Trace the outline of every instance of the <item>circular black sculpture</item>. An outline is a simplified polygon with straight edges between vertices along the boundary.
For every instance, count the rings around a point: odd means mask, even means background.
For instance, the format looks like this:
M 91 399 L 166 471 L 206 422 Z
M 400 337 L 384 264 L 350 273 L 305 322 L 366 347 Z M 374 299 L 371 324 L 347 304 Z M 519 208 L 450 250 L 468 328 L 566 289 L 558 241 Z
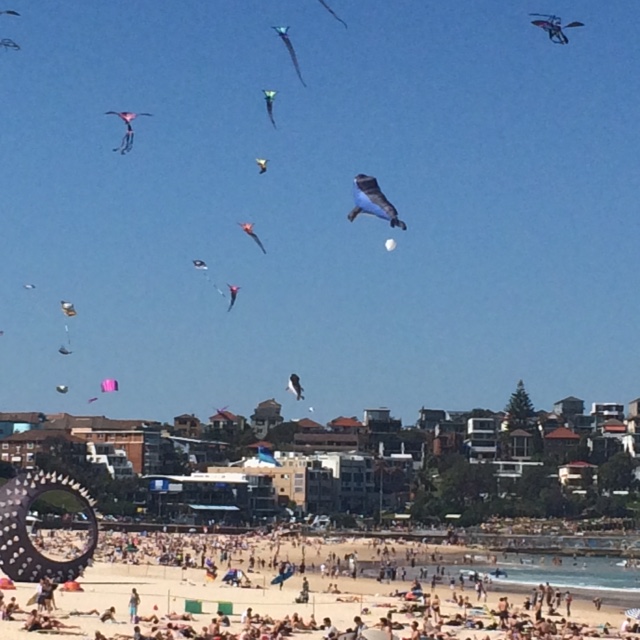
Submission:
M 88 491 L 78 483 L 67 477 L 54 473 L 46 473 L 42 471 L 30 471 L 9 481 L 0 488 L 0 568 L 5 575 L 15 582 L 37 582 L 44 577 L 48 577 L 57 583 L 75 580 L 89 564 L 98 543 L 98 526 L 93 507 L 96 503 L 89 495 Z M 48 491 L 61 491 L 72 495 L 84 506 L 88 519 L 88 528 L 89 544 L 81 555 L 69 561 L 56 561 L 46 557 L 34 546 L 29 537 L 27 518 L 31 505 L 41 496 Z

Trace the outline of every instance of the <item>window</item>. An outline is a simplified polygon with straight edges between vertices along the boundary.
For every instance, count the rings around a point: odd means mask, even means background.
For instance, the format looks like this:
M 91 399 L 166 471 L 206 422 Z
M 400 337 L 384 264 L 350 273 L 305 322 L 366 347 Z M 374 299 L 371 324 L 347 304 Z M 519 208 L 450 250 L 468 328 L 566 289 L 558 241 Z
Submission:
M 34 449 L 34 443 L 32 442 L 28 443 L 27 444 L 27 449 L 32 450 Z
M 348 472 L 346 472 L 342 474 L 342 477 L 343 481 L 347 482 L 351 482 L 352 478 L 352 473 Z
M 9 459 L 9 454 L 7 453 L 2 453 L 1 457 L 2 461 L 8 461 Z
M 2 449 L 4 450 L 8 450 L 9 448 L 9 444 L 7 443 L 2 443 Z

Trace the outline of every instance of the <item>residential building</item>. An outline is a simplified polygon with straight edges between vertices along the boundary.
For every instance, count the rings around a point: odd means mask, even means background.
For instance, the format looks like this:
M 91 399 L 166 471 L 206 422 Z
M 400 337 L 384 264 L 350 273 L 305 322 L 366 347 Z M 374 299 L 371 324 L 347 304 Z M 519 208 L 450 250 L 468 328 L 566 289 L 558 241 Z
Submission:
M 569 396 L 553 404 L 553 413 L 560 415 L 568 422 L 572 423 L 575 416 L 584 414 L 584 401 L 573 396 Z
M 281 414 L 281 405 L 272 398 L 262 402 L 257 405 L 251 418 L 251 427 L 257 438 L 264 438 L 272 428 L 282 423 L 284 420 Z
M 117 424 L 121 422 L 126 423 L 130 421 L 108 421 L 98 420 L 95 424 L 90 422 L 85 426 L 77 426 L 71 427 L 71 434 L 79 438 L 87 443 L 92 442 L 97 444 L 106 443 L 112 444 L 114 448 L 124 450 L 127 457 L 131 462 L 135 473 L 147 475 L 158 472 L 160 468 L 160 444 L 161 438 L 160 425 L 147 425 L 142 423 L 132 426 Z
M 533 454 L 533 435 L 528 431 L 521 429 L 516 429 L 509 433 L 509 442 L 510 458 L 517 460 L 529 460 Z
M 624 432 L 620 433 L 613 433 L 603 432 L 602 434 L 589 437 L 588 442 L 589 449 L 591 450 L 590 460 L 594 463 L 599 465 L 607 461 L 614 455 L 624 451 Z
M 315 451 L 344 451 L 359 450 L 365 447 L 368 439 L 365 435 L 355 432 L 334 433 L 330 431 L 325 431 L 318 433 L 294 433 L 293 450 L 305 453 L 311 453 Z
M 430 432 L 434 432 L 438 424 L 439 424 L 450 419 L 446 411 L 438 409 L 428 409 L 423 406 L 420 410 L 416 426 L 419 429 Z
M 497 457 L 498 445 L 498 438 L 496 422 L 493 418 L 469 418 L 467 422 L 467 436 L 465 443 L 469 457 L 481 460 L 495 459 Z
M 554 456 L 559 460 L 564 460 L 570 452 L 576 450 L 580 442 L 580 436 L 575 433 L 571 430 L 565 427 L 560 427 L 547 434 L 544 438 L 544 447 L 546 455 Z
M 591 415 L 595 418 L 596 427 L 598 427 L 607 420 L 612 419 L 623 420 L 625 416 L 624 405 L 616 403 L 592 403 Z
M 72 455 L 78 462 L 86 458 L 86 446 L 85 442 L 64 432 L 53 433 L 42 429 L 34 429 L 16 433 L 0 440 L 0 459 L 20 468 L 31 468 L 35 466 L 37 453 L 47 453 L 57 438 L 63 440 L 69 445 Z
M 0 438 L 1 438 L 32 429 L 40 428 L 42 424 L 46 421 L 46 415 L 40 412 L 0 413 Z
M 596 465 L 581 461 L 575 462 L 563 465 L 558 468 L 558 478 L 561 485 L 572 492 L 585 490 L 586 485 L 597 484 L 597 480 Z
M 218 412 L 209 418 L 210 428 L 215 439 L 224 438 L 227 440 L 232 440 L 241 434 L 244 430 L 246 426 L 246 419 L 242 416 L 236 415 L 231 412 L 226 410 L 218 411 Z
M 203 431 L 203 426 L 200 420 L 193 414 L 183 414 L 174 418 L 173 425 L 173 435 L 184 438 L 201 439 Z
M 368 513 L 375 509 L 378 499 L 374 491 L 375 487 L 373 473 L 374 460 L 372 455 L 360 453 L 327 453 L 314 456 L 325 468 L 330 469 L 338 485 L 337 491 L 339 511 L 362 514 Z
M 365 409 L 363 424 L 368 430 L 368 447 L 370 451 L 378 452 L 382 450 L 388 453 L 395 452 L 400 453 L 400 443 L 398 435 L 402 429 L 402 422 L 398 419 L 392 418 L 388 408 Z
M 125 451 L 120 449 L 116 449 L 112 443 L 98 443 L 90 442 L 85 445 L 87 453 L 86 458 L 91 463 L 104 466 L 112 478 L 117 479 L 131 478 L 134 474 L 133 465 L 128 459 Z
M 636 432 L 640 433 L 640 398 L 637 398 L 628 404 L 628 424 L 630 432 Z

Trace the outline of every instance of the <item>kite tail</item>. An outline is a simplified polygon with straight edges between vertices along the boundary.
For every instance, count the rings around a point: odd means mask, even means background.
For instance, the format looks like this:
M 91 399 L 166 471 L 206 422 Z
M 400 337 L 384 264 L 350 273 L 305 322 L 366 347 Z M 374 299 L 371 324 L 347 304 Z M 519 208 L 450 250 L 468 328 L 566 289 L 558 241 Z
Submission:
M 292 44 L 288 38 L 283 38 L 283 42 L 284 42 L 288 50 L 293 63 L 294 67 L 299 78 L 304 87 L 307 87 L 306 83 L 305 83 L 300 70 L 299 65 L 295 51 Z
M 392 218 L 390 222 L 391 228 L 398 227 L 402 230 L 405 231 L 407 230 L 407 226 L 404 222 L 397 218 Z
M 267 109 L 269 118 L 274 128 L 277 129 L 276 123 L 273 114 L 273 110 L 272 103 L 267 103 Z
M 337 20 L 343 24 L 345 28 L 349 28 L 348 27 L 347 23 L 338 16 L 324 0 L 318 0 L 332 16 Z

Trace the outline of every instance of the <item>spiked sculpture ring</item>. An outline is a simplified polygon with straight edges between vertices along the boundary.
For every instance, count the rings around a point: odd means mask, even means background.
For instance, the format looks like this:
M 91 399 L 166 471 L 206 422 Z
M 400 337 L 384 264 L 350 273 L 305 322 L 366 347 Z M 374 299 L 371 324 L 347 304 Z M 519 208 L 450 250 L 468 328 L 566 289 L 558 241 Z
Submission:
M 95 502 L 81 485 L 67 477 L 54 473 L 45 473 L 41 471 L 33 471 L 18 476 L 0 487 L 0 568 L 7 577 L 18 582 L 37 582 L 44 577 L 49 577 L 56 583 L 75 580 L 89 564 L 98 543 L 98 526 L 93 507 Z M 57 561 L 45 556 L 34 546 L 29 536 L 27 518 L 30 508 L 39 497 L 50 491 L 69 494 L 84 507 L 84 512 L 87 516 L 87 520 L 89 542 L 80 555 L 70 560 Z

